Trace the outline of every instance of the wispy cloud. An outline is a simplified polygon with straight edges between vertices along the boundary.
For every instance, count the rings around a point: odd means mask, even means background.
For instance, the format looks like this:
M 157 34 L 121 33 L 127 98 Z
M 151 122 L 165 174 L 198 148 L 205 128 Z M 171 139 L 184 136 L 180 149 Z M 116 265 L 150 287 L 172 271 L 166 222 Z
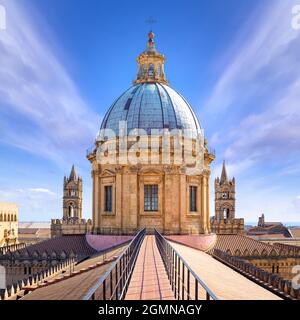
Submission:
M 28 190 L 35 193 L 39 193 L 51 195 L 55 196 L 56 194 L 53 192 L 47 189 L 43 188 L 29 188 Z
M 49 220 L 54 217 L 61 215 L 61 204 L 60 199 L 62 198 L 54 192 L 46 188 L 20 188 L 16 189 L 8 188 L 2 188 L 0 191 L 0 197 L 1 201 L 10 202 L 16 202 L 19 208 L 19 220 Z
M 256 11 L 245 26 L 251 26 L 250 30 L 242 29 L 243 34 L 230 50 L 232 58 L 222 73 L 206 105 L 207 113 L 219 113 L 220 117 L 234 117 L 234 122 L 228 121 L 228 126 L 219 126 L 220 130 L 212 137 L 214 142 L 221 145 L 224 141 L 227 145 L 223 156 L 230 161 L 247 161 L 247 163 L 271 159 L 278 159 L 283 153 L 290 154 L 298 153 L 300 149 L 300 109 L 299 105 L 300 97 L 300 66 L 299 62 L 300 46 L 300 31 L 292 29 L 291 24 L 292 15 L 291 10 L 296 1 L 278 1 L 271 4 L 265 2 L 259 7 L 260 15 Z
M 229 49 L 229 51 L 226 55 L 230 57 L 225 68 L 216 84 L 214 89 L 206 104 L 206 108 L 212 112 L 217 112 L 233 106 L 240 108 L 236 101 L 242 102 L 251 96 L 255 92 L 260 89 L 264 90 L 263 86 L 268 86 L 268 83 L 263 83 L 259 80 L 268 79 L 268 76 L 280 76 L 284 72 L 288 72 L 295 67 L 294 62 L 298 61 L 295 51 L 287 51 L 287 49 L 293 41 L 299 36 L 300 33 L 291 28 L 291 22 L 292 18 L 291 11 L 293 5 L 295 1 L 289 0 L 269 3 L 265 1 L 261 2 L 256 11 L 252 14 L 239 35 L 237 39 Z M 284 59 L 294 54 L 293 61 Z M 287 66 L 284 62 L 288 62 Z
M 7 11 L 7 29 L 0 32 L 0 59 L 1 63 L 0 74 L 0 141 L 45 157 L 57 162 L 62 162 L 69 155 L 81 152 L 92 142 L 97 130 L 99 119 L 82 99 L 80 93 L 65 67 L 54 50 L 55 46 L 49 40 L 47 36 L 50 32 L 44 22 L 32 18 L 32 13 L 15 0 L 2 1 Z
M 300 30 L 291 29 L 292 16 L 291 11 L 295 1 L 288 0 L 272 2 L 260 1 L 256 10 L 241 29 L 237 38 L 224 54 L 222 61 L 228 61 L 224 65 L 219 78 L 205 104 L 205 117 L 213 120 L 213 126 L 218 128 L 211 138 L 212 143 L 218 149 L 219 162 L 212 172 L 212 176 L 219 176 L 221 171 L 220 162 L 224 157 L 227 162 L 229 175 L 235 175 L 237 179 L 237 216 L 255 220 L 260 212 L 265 212 L 270 219 L 287 220 L 297 220 L 299 216 L 299 201 L 294 194 L 293 187 L 289 187 L 288 180 L 283 179 L 282 175 L 299 175 L 300 149 Z

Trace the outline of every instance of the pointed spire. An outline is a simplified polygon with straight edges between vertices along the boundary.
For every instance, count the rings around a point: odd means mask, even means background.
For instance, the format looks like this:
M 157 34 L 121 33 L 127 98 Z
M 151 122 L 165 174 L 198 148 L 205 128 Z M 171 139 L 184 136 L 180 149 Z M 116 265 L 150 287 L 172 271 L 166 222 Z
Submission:
M 69 180 L 77 180 L 77 174 L 76 173 L 74 163 L 72 166 L 71 172 L 69 178 Z
M 222 184 L 226 182 L 228 182 L 228 178 L 225 164 L 225 160 L 224 159 L 223 164 L 221 178 L 220 183 Z

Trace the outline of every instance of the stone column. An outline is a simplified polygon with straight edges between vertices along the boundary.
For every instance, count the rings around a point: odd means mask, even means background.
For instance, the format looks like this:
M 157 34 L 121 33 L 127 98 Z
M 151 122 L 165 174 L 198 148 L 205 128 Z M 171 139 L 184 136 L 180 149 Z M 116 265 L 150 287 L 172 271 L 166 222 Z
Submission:
M 211 232 L 210 227 L 210 204 L 209 197 L 210 193 L 209 186 L 209 175 L 207 175 L 206 178 L 206 228 L 208 233 L 210 233 Z
M 203 223 L 203 219 L 202 204 L 203 200 L 202 199 L 202 179 L 200 176 L 200 180 L 198 184 L 197 197 L 197 211 L 198 211 L 200 215 L 200 219 L 199 223 L 200 225 L 199 232 L 202 233 L 204 228 Z
M 206 233 L 208 233 L 207 226 L 207 203 L 208 199 L 207 194 L 207 178 L 205 174 L 202 177 L 202 195 L 201 200 L 202 206 L 201 204 L 202 218 L 203 232 Z
M 116 223 L 116 228 L 122 229 L 123 228 L 122 217 L 122 178 L 121 169 L 117 168 L 116 171 L 116 179 L 115 198 L 115 205 Z
M 185 173 L 181 172 L 179 176 L 180 176 L 180 181 L 179 186 L 180 190 L 179 195 L 180 193 L 180 201 L 179 220 L 179 230 L 180 234 L 183 230 L 182 229 L 182 220 L 184 220 L 183 217 L 185 217 L 187 211 L 186 190 L 186 177 Z
M 94 170 L 93 173 L 94 177 L 93 181 L 94 185 L 94 197 L 93 201 L 94 215 L 93 219 L 95 228 L 99 228 L 100 226 L 100 209 L 99 211 L 100 206 L 99 201 L 99 172 L 98 170 Z

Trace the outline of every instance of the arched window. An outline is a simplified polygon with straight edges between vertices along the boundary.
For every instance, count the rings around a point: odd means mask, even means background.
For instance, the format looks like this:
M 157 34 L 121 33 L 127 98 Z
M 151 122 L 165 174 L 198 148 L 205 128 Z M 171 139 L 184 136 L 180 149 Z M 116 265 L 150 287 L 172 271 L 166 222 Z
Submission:
M 0 214 L 0 222 L 4 221 L 3 220 L 3 216 L 4 215 Z
M 74 217 L 74 210 L 73 203 L 70 203 L 69 207 L 69 211 L 68 214 L 69 212 L 69 217 Z
M 141 65 L 140 73 L 140 77 L 143 77 L 144 75 L 144 70 L 145 72 L 144 68 L 145 70 L 144 65 L 144 64 Z
M 153 77 L 154 75 L 154 65 L 151 63 L 150 62 L 148 69 L 148 75 L 149 77 Z
M 229 219 L 230 217 L 230 212 L 229 208 L 224 208 L 223 211 L 223 218 L 225 221 Z
M 8 214 L 8 220 L 6 221 L 10 222 L 10 214 Z
M 161 76 L 161 64 L 158 64 L 157 69 L 157 75 L 160 76 Z
M 4 222 L 6 222 L 6 214 L 4 214 Z

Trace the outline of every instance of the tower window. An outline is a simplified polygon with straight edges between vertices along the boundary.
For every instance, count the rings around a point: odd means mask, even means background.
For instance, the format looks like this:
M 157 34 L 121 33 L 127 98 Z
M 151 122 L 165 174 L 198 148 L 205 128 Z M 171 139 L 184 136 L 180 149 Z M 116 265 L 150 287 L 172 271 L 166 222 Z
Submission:
M 223 211 L 223 215 L 222 219 L 224 219 L 226 221 L 230 219 L 230 209 L 228 208 L 224 208 Z
M 158 211 L 158 185 L 144 185 L 144 211 Z
M 192 212 L 196 212 L 197 210 L 197 187 L 195 186 L 190 186 L 190 211 Z
M 105 211 L 108 212 L 112 212 L 112 186 L 105 186 Z

